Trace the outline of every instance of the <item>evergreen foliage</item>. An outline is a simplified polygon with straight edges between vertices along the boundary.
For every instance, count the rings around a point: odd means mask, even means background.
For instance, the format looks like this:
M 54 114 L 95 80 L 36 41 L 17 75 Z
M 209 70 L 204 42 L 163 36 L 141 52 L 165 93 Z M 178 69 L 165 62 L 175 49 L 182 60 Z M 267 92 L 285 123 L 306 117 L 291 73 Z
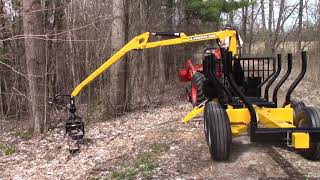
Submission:
M 227 13 L 231 12 L 240 8 L 247 7 L 251 5 L 256 2 L 253 0 L 238 0 L 240 1 L 232 0 L 185 0 L 186 8 L 189 14 L 190 15 L 196 18 L 198 18 L 204 21 L 211 21 L 219 23 L 221 21 L 220 17 L 221 13 Z

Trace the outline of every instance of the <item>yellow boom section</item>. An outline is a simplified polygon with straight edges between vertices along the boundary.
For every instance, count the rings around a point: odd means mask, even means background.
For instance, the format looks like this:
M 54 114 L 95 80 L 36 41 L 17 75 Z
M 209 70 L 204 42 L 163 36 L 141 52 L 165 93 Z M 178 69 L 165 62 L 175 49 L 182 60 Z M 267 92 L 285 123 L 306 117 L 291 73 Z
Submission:
M 144 33 L 135 37 L 103 64 L 91 74 L 75 88 L 71 94 L 72 97 L 76 97 L 84 87 L 94 80 L 112 65 L 121 59 L 124 55 L 133 50 L 139 50 L 164 46 L 176 45 L 180 44 L 196 42 L 212 40 L 216 39 L 223 40 L 229 37 L 230 39 L 229 51 L 232 51 L 233 55 L 237 54 L 237 42 L 236 38 L 237 34 L 235 30 L 225 30 L 223 31 L 213 32 L 209 33 L 190 36 L 185 35 L 184 33 L 180 33 L 180 37 L 171 39 L 152 42 L 148 42 L 151 33 L 149 32 Z

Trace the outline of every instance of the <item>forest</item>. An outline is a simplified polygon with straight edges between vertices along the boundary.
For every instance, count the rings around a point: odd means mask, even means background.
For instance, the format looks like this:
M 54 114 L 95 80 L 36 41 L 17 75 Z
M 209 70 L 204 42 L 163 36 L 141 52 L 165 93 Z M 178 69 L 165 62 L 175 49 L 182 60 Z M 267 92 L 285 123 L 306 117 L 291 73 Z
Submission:
M 202 5 L 200 1 L 169 0 L 165 1 L 140 1 L 133 3 L 129 1 L 74 1 L 70 0 L 38 1 L 10 1 L 2 0 L 1 5 L 1 47 L 0 106 L 1 128 L 7 123 L 21 122 L 23 128 L 29 128 L 37 132 L 43 132 L 47 130 L 51 122 L 56 120 L 50 118 L 52 109 L 47 102 L 57 94 L 70 94 L 74 87 L 131 39 L 135 36 L 144 32 L 168 31 L 173 32 L 183 32 L 190 35 L 216 31 L 223 28 L 224 24 L 228 23 L 237 28 L 245 43 L 243 54 L 253 55 L 262 54 L 268 55 L 280 52 L 291 52 L 296 53 L 302 50 L 308 50 L 316 56 L 318 44 L 316 35 L 320 27 L 318 5 L 314 2 L 269 1 L 249 2 L 223 4 L 223 1 L 213 1 L 218 5 L 210 9 Z M 179 83 L 177 76 L 178 69 L 185 67 L 185 60 L 189 58 L 200 61 L 201 49 L 207 45 L 202 43 L 197 45 L 183 45 L 157 48 L 140 52 L 132 52 L 122 61 L 99 78 L 80 94 L 79 104 L 83 104 L 88 111 L 98 105 L 102 106 L 110 113 L 126 111 L 153 103 L 152 97 L 156 94 L 164 94 L 167 87 L 175 86 Z M 203 7 L 204 13 L 192 11 Z
M 241 36 L 244 43 L 241 49 L 241 57 L 275 57 L 278 53 L 286 57 L 287 53 L 293 53 L 293 66 L 301 67 L 300 56 L 301 51 L 308 51 L 308 70 L 303 83 L 295 96 L 301 99 L 310 100 L 309 104 L 320 104 L 318 92 L 320 77 L 319 51 L 320 45 L 320 1 L 316 0 L 156 0 L 0 0 L 0 132 L 1 136 L 9 138 L 0 138 L 0 157 L 19 152 L 19 143 L 26 143 L 31 140 L 29 147 L 50 136 L 48 142 L 54 141 L 57 135 L 63 139 L 63 124 L 67 118 L 66 105 L 70 102 L 62 100 L 57 104 L 50 103 L 56 94 L 70 95 L 75 87 L 134 37 L 145 32 L 182 32 L 189 36 L 223 30 L 226 25 L 231 25 Z M 211 41 L 160 47 L 138 51 L 132 51 L 82 90 L 75 100 L 77 105 L 77 113 L 81 115 L 89 129 L 89 138 L 101 137 L 98 132 L 108 133 L 113 129 L 127 131 L 125 127 L 137 130 L 149 126 L 142 117 L 156 114 L 155 120 L 162 117 L 161 113 L 166 115 L 164 123 L 179 120 L 169 112 L 180 111 L 178 117 L 182 117 L 182 113 L 192 109 L 184 99 L 185 88 L 178 78 L 179 69 L 186 68 L 186 60 L 191 59 L 194 64 L 202 63 L 204 49 L 213 45 Z M 110 173 L 104 174 L 98 173 L 86 164 L 84 174 L 69 170 L 73 166 L 68 163 L 69 173 L 53 176 L 47 168 L 41 175 L 37 176 L 37 170 L 17 176 L 24 179 L 41 177 L 45 179 L 67 178 L 86 179 L 90 177 L 109 177 Z M 157 179 L 177 177 L 181 174 L 187 174 L 188 170 L 174 173 L 166 171 L 153 176 L 140 167 L 133 170 L 126 166 L 132 173 L 121 170 L 104 170 L 111 172 L 111 179 L 131 179 L 149 177 Z M 177 146 L 156 144 L 147 155 L 152 159 L 154 155 L 163 153 Z M 186 178 L 217 177 L 213 176 L 206 176 L 207 169 L 200 174 L 181 176 Z M 0 164 L 0 171 L 6 172 L 3 179 L 12 179 L 11 171 Z M 122 126 L 122 117 L 129 121 L 122 129 L 115 129 L 115 124 Z M 70 155 L 64 154 L 61 162 L 68 161 Z M 288 174 L 284 177 L 303 177 L 299 174 Z M 109 124 L 102 129 L 97 128 L 101 122 Z M 46 146 L 38 144 L 36 147 L 55 151 Z M 66 149 L 62 144 L 52 146 L 58 149 Z M 161 41 L 164 37 L 152 37 L 153 41 Z M 148 168 L 154 167 L 149 160 L 145 160 Z M 131 118 L 138 118 L 141 122 L 129 122 Z M 198 132 L 192 124 L 187 129 Z M 0 163 L 10 162 L 10 159 L 2 159 Z M 52 162 L 57 154 L 48 157 Z M 97 152 L 89 148 L 93 157 Z M 84 163 L 89 155 L 79 160 Z M 258 176 L 262 177 L 259 170 L 254 171 Z M 138 112 L 147 112 L 139 117 Z M 107 146 L 108 142 L 103 142 L 101 146 Z M 191 153 L 204 150 L 198 148 Z M 196 159 L 186 166 L 192 166 Z M 224 176 L 228 179 L 238 176 Z M 78 162 L 73 158 L 69 163 Z M 179 125 L 174 124 L 174 128 L 179 129 Z M 10 140 L 11 136 L 20 140 Z M 175 163 L 172 168 L 180 168 Z M 107 154 L 106 148 L 100 151 Z M 119 137 L 120 132 L 111 139 Z M 273 163 L 272 158 L 265 161 Z M 299 74 L 299 68 L 293 74 Z M 133 146 L 136 142 L 127 142 Z M 102 171 L 103 167 L 94 167 Z M 253 149 L 262 148 L 254 145 Z M 154 125 L 162 126 L 162 122 Z M 160 107 L 159 111 L 153 109 Z M 44 162 L 38 162 L 38 166 Z M 13 167 L 19 167 L 16 163 Z M 22 166 L 26 169 L 30 166 Z

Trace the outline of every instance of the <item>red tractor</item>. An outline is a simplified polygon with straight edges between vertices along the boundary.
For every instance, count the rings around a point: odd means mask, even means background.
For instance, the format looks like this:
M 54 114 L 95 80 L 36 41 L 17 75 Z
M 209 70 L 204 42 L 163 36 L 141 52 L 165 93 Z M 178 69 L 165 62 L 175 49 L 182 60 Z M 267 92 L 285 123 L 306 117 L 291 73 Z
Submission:
M 193 64 L 191 59 L 190 59 L 186 61 L 186 63 L 187 67 L 184 69 L 180 69 L 178 75 L 181 82 L 192 82 L 189 84 L 187 84 L 186 89 L 186 93 L 188 102 L 192 103 L 193 106 L 197 106 L 203 102 L 204 100 L 205 102 L 205 96 L 203 92 L 203 83 L 205 80 L 205 76 L 203 73 L 203 64 Z M 221 59 L 221 54 L 222 50 L 219 46 L 219 48 L 206 48 L 204 52 L 206 54 L 212 54 L 214 55 L 216 60 L 217 60 L 217 64 L 215 72 L 216 77 L 222 77 L 223 75 L 222 67 L 221 67 L 219 62 Z

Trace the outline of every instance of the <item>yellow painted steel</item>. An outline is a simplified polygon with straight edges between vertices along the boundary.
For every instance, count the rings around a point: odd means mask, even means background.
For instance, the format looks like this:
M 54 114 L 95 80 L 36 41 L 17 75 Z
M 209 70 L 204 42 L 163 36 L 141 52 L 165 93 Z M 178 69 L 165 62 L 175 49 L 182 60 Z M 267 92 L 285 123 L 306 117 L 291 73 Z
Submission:
M 292 146 L 297 149 L 308 149 L 309 147 L 310 138 L 308 133 L 300 132 L 295 132 L 293 133 L 292 134 Z
M 250 115 L 248 110 L 246 109 L 231 109 L 232 106 L 229 107 L 231 108 L 226 110 L 231 124 L 231 128 L 232 136 L 235 137 L 242 135 L 247 133 L 247 129 L 248 125 L 250 122 Z M 200 107 L 196 106 L 193 110 L 188 113 L 182 120 L 183 123 L 186 123 L 190 121 L 194 118 L 198 116 L 202 113 L 204 112 L 204 106 Z
M 95 79 L 106 70 L 115 63 L 121 59 L 124 55 L 133 50 L 139 50 L 164 46 L 175 45 L 189 43 L 204 41 L 212 40 L 216 39 L 223 40 L 228 37 L 230 38 L 230 42 L 229 49 L 235 56 L 237 53 L 237 43 L 236 36 L 237 34 L 235 30 L 226 30 L 222 31 L 208 33 L 190 36 L 185 35 L 184 33 L 180 33 L 180 37 L 171 39 L 152 42 L 148 42 L 151 33 L 149 32 L 144 33 L 135 37 L 109 59 L 91 74 L 75 88 L 71 94 L 72 97 L 76 97 L 83 88 Z
M 295 128 L 295 126 L 293 124 L 293 109 L 291 108 L 257 108 L 256 111 L 258 115 L 259 119 L 259 123 L 262 123 L 265 127 L 270 128 Z
M 204 112 L 204 106 L 200 107 L 196 106 L 193 110 L 188 113 L 182 120 L 183 123 L 187 123 L 188 122 L 199 115 L 200 114 Z
M 291 105 L 292 104 L 289 104 L 284 107 L 285 108 L 292 108 Z
M 256 113 L 257 113 L 260 124 L 267 128 L 294 128 L 296 127 L 292 124 L 293 120 L 293 109 L 288 106 L 284 108 L 262 108 L 255 106 Z M 250 119 L 250 114 L 247 108 L 235 109 L 234 110 L 232 106 L 228 105 L 226 111 L 228 115 L 231 126 L 232 137 L 235 137 L 247 134 L 248 130 L 248 126 L 250 123 L 251 117 Z M 293 132 L 292 135 L 292 146 L 297 149 L 304 149 L 309 148 L 309 140 L 310 138 L 308 133 L 302 132 Z M 182 122 L 186 123 L 204 111 L 204 106 L 200 107 L 196 107 L 183 118 Z
M 232 136 L 235 137 L 245 134 L 247 134 L 248 125 L 250 124 L 250 114 L 248 110 L 249 109 L 244 108 L 240 109 L 233 109 L 233 108 L 231 105 L 229 108 L 229 105 L 227 110 L 226 108 L 227 115 L 228 113 L 229 120 L 231 124 L 231 128 Z
M 226 111 L 228 115 L 229 119 L 232 125 L 233 122 L 234 123 L 249 124 L 250 122 L 250 114 L 248 110 L 249 109 L 243 108 L 241 109 L 226 109 Z
M 231 122 L 231 128 L 232 136 L 235 137 L 242 135 L 247 134 L 247 132 L 248 126 L 246 125 L 236 124 L 232 124 Z
M 216 39 L 223 40 L 229 37 L 230 39 L 229 51 L 232 51 L 233 56 L 237 54 L 237 49 L 236 30 L 224 30 L 210 33 L 188 36 L 183 33 L 180 33 L 180 37 L 171 39 L 152 42 L 148 42 L 151 33 L 149 32 L 144 33 L 135 37 L 103 64 L 91 74 L 74 89 L 71 94 L 72 97 L 76 97 L 82 89 L 115 63 L 121 59 L 124 55 L 133 50 L 140 50 L 144 49 L 188 43 L 212 40 Z M 261 123 L 268 128 L 294 128 L 293 121 L 293 110 L 290 105 L 289 105 L 284 108 L 259 108 L 255 106 L 259 121 Z M 250 122 L 250 114 L 247 108 L 235 109 L 231 106 L 228 106 L 227 112 L 231 124 L 232 136 L 238 136 L 247 132 L 248 125 Z M 298 132 L 292 134 L 292 146 L 299 149 L 304 148 L 309 148 L 309 140 L 310 138 L 308 133 Z M 182 122 L 186 123 L 203 112 L 204 110 L 204 106 L 200 107 L 196 107 L 183 118 Z

